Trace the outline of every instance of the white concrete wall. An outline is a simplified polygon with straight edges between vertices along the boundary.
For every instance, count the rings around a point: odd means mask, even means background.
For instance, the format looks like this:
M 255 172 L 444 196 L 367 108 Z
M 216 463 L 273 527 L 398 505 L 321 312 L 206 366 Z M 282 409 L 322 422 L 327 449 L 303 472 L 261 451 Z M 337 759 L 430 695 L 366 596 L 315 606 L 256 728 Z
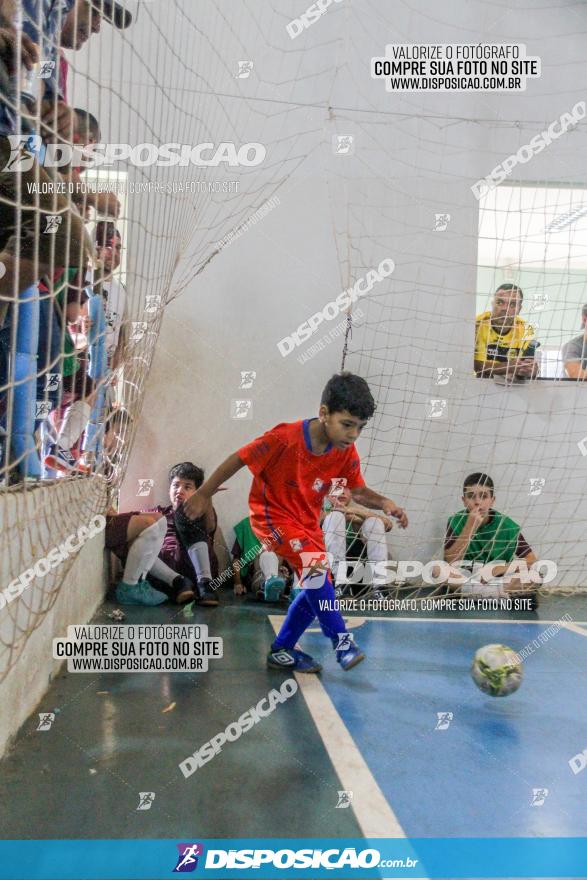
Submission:
M 497 506 L 519 520 L 538 556 L 558 561 L 561 584 L 585 585 L 583 491 L 587 462 L 576 445 L 587 433 L 585 389 L 567 384 L 538 383 L 531 387 L 508 389 L 471 377 L 477 262 L 478 205 L 470 190 L 471 184 L 584 97 L 577 87 L 584 64 L 581 31 L 563 3 L 529 13 L 522 3 L 512 3 L 499 15 L 486 3 L 457 0 L 441 7 L 429 0 L 411 9 L 382 2 L 334 5 L 324 18 L 294 42 L 284 41 L 269 16 L 267 28 L 299 62 L 299 79 L 288 98 L 304 103 L 312 91 L 319 104 L 328 83 L 328 102 L 305 108 L 316 127 L 313 153 L 277 192 L 282 204 L 218 256 L 167 311 L 141 417 L 140 429 L 123 494 L 125 506 L 136 505 L 137 478 L 150 475 L 155 481 L 154 500 L 164 497 L 166 467 L 188 457 L 210 470 L 234 449 L 275 423 L 315 414 L 324 382 L 339 367 L 342 345 L 336 340 L 303 365 L 295 358 L 307 345 L 282 359 L 275 344 L 384 257 L 393 257 L 396 272 L 360 304 L 367 320 L 354 331 L 347 365 L 370 380 L 379 408 L 360 445 L 368 481 L 409 508 L 411 529 L 390 539 L 393 555 L 423 559 L 439 554 L 446 515 L 460 507 L 462 477 L 474 470 L 488 470 L 497 484 Z M 520 94 L 387 94 L 382 82 L 369 79 L 369 58 L 383 54 L 385 43 L 513 42 L 526 42 L 528 54 L 541 56 L 543 75 Z M 581 125 L 511 175 L 518 180 L 584 183 L 585 125 Z M 247 475 L 242 472 L 216 500 L 223 526 L 228 528 L 246 512 Z M 239 371 L 257 370 L 253 399 L 253 419 L 238 421 L 230 418 L 230 400 L 239 397 Z M 356 143 L 353 157 L 332 156 L 332 134 L 353 134 Z M 426 403 L 435 396 L 449 400 L 445 418 L 427 420 Z M 453 366 L 452 383 L 440 389 L 434 385 L 437 366 Z M 435 212 L 451 213 L 450 228 L 444 234 L 432 232 Z M 540 497 L 529 497 L 529 477 L 543 477 L 547 482 Z M 309 342 L 314 342 L 338 322 L 333 321 Z M 286 5 L 289 13 L 300 14 L 299 4 Z M 287 116 L 282 124 L 285 135 L 292 132 Z
M 55 708 L 41 703 L 43 697 L 61 663 L 52 659 L 52 641 L 55 636 L 66 636 L 67 626 L 88 622 L 102 601 L 105 593 L 104 536 L 102 531 L 84 544 L 80 551 L 72 557 L 72 565 L 68 560 L 44 578 L 34 578 L 24 594 L 0 608 L 0 630 L 2 641 L 1 672 L 10 665 L 10 669 L 0 682 L 0 757 L 22 724 L 40 703 L 47 712 Z M 29 489 L 25 495 L 14 492 L 5 494 L 0 505 L 2 548 L 0 567 L 2 574 L 2 589 L 21 573 L 44 557 L 50 549 L 90 522 L 95 513 L 101 512 L 103 494 L 90 491 L 86 481 L 66 484 L 62 483 Z M 9 658 L 6 648 L 9 644 L 12 652 Z

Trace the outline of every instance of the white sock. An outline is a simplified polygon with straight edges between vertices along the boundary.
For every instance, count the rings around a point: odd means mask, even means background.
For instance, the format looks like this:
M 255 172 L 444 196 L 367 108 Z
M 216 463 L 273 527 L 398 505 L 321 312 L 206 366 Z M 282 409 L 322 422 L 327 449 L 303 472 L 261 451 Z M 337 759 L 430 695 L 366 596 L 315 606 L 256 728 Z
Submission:
M 194 544 L 188 549 L 188 555 L 196 573 L 198 579 L 205 578 L 212 579 L 208 546 L 207 542 L 200 541 Z
M 259 566 L 263 574 L 265 581 L 269 578 L 278 576 L 279 568 L 278 556 L 273 551 L 263 551 L 259 556 Z
M 336 582 L 346 579 L 346 520 L 343 511 L 332 511 L 325 516 L 322 525 L 326 551 L 332 555 L 333 559 L 333 565 L 332 570 Z
M 135 584 L 142 579 L 151 568 L 161 549 L 167 528 L 167 522 L 164 516 L 145 529 L 130 545 L 123 575 L 123 581 L 128 584 Z
M 83 400 L 77 400 L 66 411 L 57 439 L 57 443 L 63 450 L 71 450 L 79 439 L 91 415 L 91 407 Z
M 151 574 L 158 579 L 170 586 L 172 586 L 175 579 L 180 575 L 172 569 L 164 562 L 157 557 L 148 573 Z

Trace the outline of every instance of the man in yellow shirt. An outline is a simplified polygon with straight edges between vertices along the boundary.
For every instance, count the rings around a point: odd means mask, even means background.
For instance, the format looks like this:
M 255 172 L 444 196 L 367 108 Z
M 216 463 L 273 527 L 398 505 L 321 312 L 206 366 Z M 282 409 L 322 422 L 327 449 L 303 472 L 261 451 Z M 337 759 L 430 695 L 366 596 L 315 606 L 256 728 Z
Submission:
M 475 374 L 479 377 L 505 376 L 509 379 L 518 379 L 533 378 L 538 374 L 539 367 L 535 357 L 535 349 L 534 330 L 526 321 L 519 317 L 523 302 L 523 291 L 512 283 L 501 284 L 495 292 L 491 311 L 487 311 L 477 316 L 474 361 Z

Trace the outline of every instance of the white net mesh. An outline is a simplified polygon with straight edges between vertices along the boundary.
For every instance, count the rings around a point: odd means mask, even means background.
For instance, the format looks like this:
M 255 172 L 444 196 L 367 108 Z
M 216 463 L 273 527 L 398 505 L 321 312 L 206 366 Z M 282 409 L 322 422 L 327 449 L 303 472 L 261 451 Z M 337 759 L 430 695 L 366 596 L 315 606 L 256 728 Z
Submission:
M 396 34 L 395 10 L 381 2 L 331 4 L 326 17 L 292 40 L 285 26 L 302 12 L 294 1 L 284 9 L 253 2 L 128 2 L 133 24 L 120 29 L 87 3 L 2 0 L 3 27 L 17 36 L 15 65 L 5 50 L 0 67 L 4 108 L 4 159 L 14 159 L 8 135 L 31 134 L 29 173 L 1 170 L 2 242 L 0 292 L 2 311 L 0 406 L 4 584 L 12 583 L 65 537 L 106 509 L 123 479 L 165 307 L 250 227 L 271 213 L 285 193 L 313 176 L 327 179 L 334 246 L 342 291 L 389 258 L 396 270 L 359 302 L 365 317 L 344 339 L 344 365 L 368 379 L 379 407 L 368 433 L 367 473 L 371 483 L 413 509 L 410 532 L 392 539 L 393 551 L 404 558 L 432 559 L 440 557 L 447 513 L 458 508 L 463 476 L 478 469 L 494 476 L 500 507 L 519 522 L 537 555 L 558 563 L 557 587 L 576 591 L 584 582 L 582 484 L 586 456 L 581 450 L 582 383 L 564 380 L 561 344 L 580 331 L 580 308 L 585 300 L 585 219 L 581 181 L 584 132 L 580 124 L 477 203 L 470 186 L 576 103 L 575 82 L 566 72 L 555 97 L 533 80 L 520 115 L 519 96 L 389 93 L 368 75 L 368 62 L 391 38 L 422 41 L 423 21 L 445 42 L 463 41 L 468 24 L 437 21 L 436 13 L 403 17 L 405 33 Z M 473 378 L 474 321 L 502 281 L 519 284 L 525 293 L 521 315 L 536 327 L 540 376 L 517 388 Z M 8 603 L 3 612 L 1 673 L 16 661 L 28 634 L 48 610 L 68 569 L 66 560 Z M 120 145 L 92 152 L 111 161 L 51 168 L 38 139 L 45 143 Z M 45 63 L 54 60 L 57 84 L 45 104 L 26 103 L 26 91 L 39 93 Z M 21 27 L 41 48 L 31 73 L 23 69 Z M 482 3 L 469 39 L 490 26 L 495 43 L 502 38 Z M 54 192 L 42 194 L 41 184 L 73 184 L 76 198 Z M 568 56 L 581 59 L 583 32 L 575 25 Z M 83 112 L 64 122 L 64 104 L 92 113 L 101 131 Z M 120 245 L 121 265 L 112 275 L 107 265 Z M 69 67 L 66 81 L 58 52 L 62 45 Z M 444 367 L 452 371 L 445 385 L 438 378 Z

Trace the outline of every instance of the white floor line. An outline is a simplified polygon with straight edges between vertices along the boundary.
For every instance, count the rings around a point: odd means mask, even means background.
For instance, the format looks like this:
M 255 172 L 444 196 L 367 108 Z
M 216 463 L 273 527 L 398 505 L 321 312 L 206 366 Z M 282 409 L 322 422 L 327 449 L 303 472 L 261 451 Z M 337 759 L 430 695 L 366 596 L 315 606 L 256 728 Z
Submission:
M 582 629 L 580 625 L 585 626 L 586 624 L 579 622 L 564 622 L 563 627 L 582 636 L 587 637 L 587 629 Z
M 393 810 L 387 801 L 358 748 L 326 691 L 318 675 L 296 674 L 296 679 L 321 738 L 341 784 L 341 789 L 353 792 L 351 806 L 364 838 L 407 838 Z M 283 616 L 269 615 L 269 620 L 276 634 L 284 619 Z M 410 880 L 427 880 L 426 876 Z

